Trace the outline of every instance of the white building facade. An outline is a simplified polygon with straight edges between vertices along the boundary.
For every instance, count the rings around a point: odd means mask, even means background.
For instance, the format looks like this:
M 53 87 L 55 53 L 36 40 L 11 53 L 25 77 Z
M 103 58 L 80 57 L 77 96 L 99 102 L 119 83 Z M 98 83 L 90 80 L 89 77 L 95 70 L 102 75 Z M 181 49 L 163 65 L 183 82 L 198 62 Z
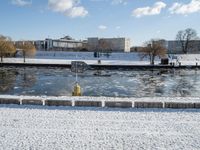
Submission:
M 68 37 L 63 37 L 65 38 L 57 39 L 47 39 L 39 41 L 35 41 L 35 45 L 37 49 L 42 50 L 50 51 L 53 50 L 53 51 L 58 50 L 64 51 L 77 50 L 82 48 L 85 43 L 84 41 L 80 41 L 74 40 Z

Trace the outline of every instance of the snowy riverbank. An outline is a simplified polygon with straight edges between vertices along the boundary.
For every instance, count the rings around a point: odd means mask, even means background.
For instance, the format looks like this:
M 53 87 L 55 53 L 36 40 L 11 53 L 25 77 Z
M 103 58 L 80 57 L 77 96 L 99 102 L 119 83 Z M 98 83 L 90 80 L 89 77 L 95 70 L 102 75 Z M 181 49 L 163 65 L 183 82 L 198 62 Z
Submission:
M 26 60 L 25 64 L 56 64 L 71 65 L 71 62 L 74 61 L 82 61 L 89 65 L 96 65 L 98 64 L 98 60 L 92 60 L 76 59 L 71 59 L 67 60 L 63 59 L 48 59 L 26 58 Z M 149 61 L 134 61 L 126 60 L 101 60 L 101 65 L 149 65 Z M 24 60 L 21 58 L 4 58 L 3 61 L 3 63 L 12 63 L 17 64 L 24 63 Z M 157 61 L 156 60 L 155 64 L 159 64 L 161 62 Z
M 200 149 L 200 128 L 199 124 L 200 120 L 200 110 L 184 110 L 138 109 L 109 109 L 89 108 L 55 107 L 34 106 L 0 105 L 0 147 L 5 150 L 12 149 L 73 149 L 71 150 L 80 149 L 86 149 L 95 150 L 102 149 L 106 150 L 113 149 L 124 149 L 128 150 L 137 149 L 166 149 L 170 150 L 183 149 L 191 149 L 195 150 Z
M 71 52 L 48 52 L 40 51 L 36 54 L 35 58 L 26 58 L 26 64 L 61 64 L 70 65 L 72 60 L 73 61 L 83 61 L 89 65 L 94 65 L 98 64 L 98 60 L 100 59 L 101 61 L 101 65 L 139 65 L 137 66 L 144 65 L 149 65 L 149 60 L 146 58 L 142 60 L 141 59 L 138 53 L 112 53 L 110 57 L 108 57 L 104 56 L 99 58 L 94 58 L 93 53 L 85 52 L 77 52 L 79 53 Z M 169 55 L 169 62 L 174 64 L 178 66 L 179 64 L 184 65 L 191 65 L 195 66 L 196 65 L 200 65 L 200 54 L 181 54 L 177 55 Z M 2 63 L 24 63 L 22 58 L 4 58 Z M 156 65 L 160 64 L 160 59 L 156 57 L 155 64 Z

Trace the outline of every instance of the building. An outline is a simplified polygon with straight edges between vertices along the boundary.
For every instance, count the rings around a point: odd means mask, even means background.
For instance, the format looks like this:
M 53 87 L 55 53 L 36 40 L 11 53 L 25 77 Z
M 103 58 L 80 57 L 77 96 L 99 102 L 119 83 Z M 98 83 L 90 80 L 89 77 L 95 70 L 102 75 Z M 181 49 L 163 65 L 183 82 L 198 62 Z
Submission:
M 145 47 L 139 46 L 134 46 L 130 48 L 130 51 L 133 52 L 142 52 L 144 48 Z
M 168 41 L 164 40 L 159 40 L 156 42 L 159 42 L 164 47 L 167 49 L 167 53 L 172 54 L 182 54 L 183 52 L 181 42 L 177 40 L 172 40 Z M 194 41 L 190 41 L 189 47 L 188 49 L 188 53 L 200 53 L 200 40 L 192 40 Z
M 180 41 L 175 40 L 173 41 L 167 41 L 167 47 L 168 53 L 183 53 L 182 48 Z M 191 41 L 188 49 L 188 53 L 200 53 L 200 40 L 195 40 Z
M 45 46 L 45 42 L 46 44 L 45 40 L 36 40 L 38 41 L 34 41 L 34 44 L 37 50 L 45 50 L 46 49 Z
M 68 51 L 81 50 L 86 43 L 86 41 L 79 41 L 75 40 L 68 36 L 63 37 L 65 38 L 55 39 L 48 39 L 50 38 L 43 40 L 35 41 L 35 45 L 37 49 L 41 50 L 54 51 L 59 50 L 64 51 Z
M 102 40 L 104 43 L 104 47 L 106 42 L 107 47 L 106 49 L 113 52 L 130 52 L 130 39 L 128 38 L 100 38 L 96 37 L 88 38 L 87 40 L 81 41 L 75 40 L 68 36 L 63 37 L 65 38 L 55 39 L 50 39 L 50 38 L 43 40 L 38 40 L 34 42 L 35 45 L 38 50 L 54 51 L 58 50 L 63 51 L 75 51 L 79 50 L 86 51 L 96 51 L 102 43 Z
M 30 43 L 34 45 L 34 41 L 28 40 L 22 40 L 20 41 L 13 41 L 14 46 L 15 45 L 19 44 L 24 45 L 26 43 Z
M 112 51 L 113 52 L 130 52 L 130 47 L 131 43 L 129 38 L 123 38 L 125 37 L 119 38 L 102 38 L 95 37 L 91 38 L 88 38 L 88 42 L 87 40 L 88 46 L 88 50 L 90 51 L 94 51 L 100 47 L 101 46 L 101 42 L 104 41 L 104 42 L 108 44 L 107 45 Z

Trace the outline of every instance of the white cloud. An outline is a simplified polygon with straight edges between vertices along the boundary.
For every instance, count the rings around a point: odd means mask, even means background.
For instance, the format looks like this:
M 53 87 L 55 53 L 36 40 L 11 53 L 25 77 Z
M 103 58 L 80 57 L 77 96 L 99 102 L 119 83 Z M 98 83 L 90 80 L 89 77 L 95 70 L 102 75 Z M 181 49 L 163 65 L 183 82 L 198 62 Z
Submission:
M 104 25 L 100 25 L 97 27 L 101 30 L 106 30 L 107 28 L 108 27 Z
M 108 2 L 112 4 L 112 5 L 116 5 L 120 4 L 127 5 L 127 1 L 129 0 L 91 0 L 89 1 L 96 2 Z
M 52 10 L 56 12 L 60 12 L 67 16 L 74 18 L 77 17 L 85 17 L 88 13 L 88 12 L 83 6 L 79 6 L 80 2 L 79 0 L 48 0 L 48 7 Z
M 159 34 L 162 32 L 159 30 L 157 30 L 156 33 Z
M 127 4 L 127 0 L 112 0 L 112 4 L 114 5 L 117 4 L 121 4 L 126 5 Z
M 70 9 L 68 9 L 70 10 L 66 12 L 65 15 L 68 16 L 73 17 L 71 18 L 79 17 L 83 17 L 87 15 L 88 13 L 88 12 L 84 7 L 80 6 L 81 7 L 74 7 Z
M 162 9 L 164 9 L 166 6 L 167 5 L 163 2 L 157 2 L 151 7 L 149 6 L 141 8 L 138 8 L 134 10 L 133 9 L 132 16 L 138 17 L 138 18 L 143 16 L 156 15 L 160 14 Z
M 187 4 L 177 3 L 177 2 L 172 5 L 173 6 L 169 8 L 170 13 L 173 14 L 181 14 L 186 15 L 191 13 L 200 12 L 200 0 L 191 0 L 191 2 Z
M 48 3 L 49 8 L 53 10 L 54 11 L 61 12 L 65 12 L 67 10 L 72 8 L 77 2 L 78 1 L 70 0 L 49 0 Z
M 32 3 L 32 1 L 20 0 L 12 0 L 12 4 L 14 5 L 21 6 L 25 6 L 33 4 Z
M 122 27 L 119 26 L 116 26 L 115 29 L 118 30 Z

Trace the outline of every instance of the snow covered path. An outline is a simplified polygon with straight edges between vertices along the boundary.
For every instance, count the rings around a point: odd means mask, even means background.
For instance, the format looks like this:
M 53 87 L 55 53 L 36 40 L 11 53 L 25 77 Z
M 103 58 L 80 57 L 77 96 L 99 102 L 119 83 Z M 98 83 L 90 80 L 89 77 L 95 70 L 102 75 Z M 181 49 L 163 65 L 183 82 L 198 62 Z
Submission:
M 63 59 L 38 59 L 30 58 L 26 58 L 26 60 L 25 64 L 61 64 L 70 65 L 72 61 L 82 61 L 88 64 L 89 65 L 97 65 L 98 63 L 98 61 L 96 60 L 88 60 L 78 59 L 80 60 L 72 59 L 67 60 Z M 149 65 L 149 61 L 138 61 L 122 60 L 101 60 L 101 65 Z M 22 63 L 22 64 L 24 63 L 22 58 L 4 58 L 3 63 L 13 63 L 18 64 Z M 155 64 L 159 64 L 160 62 L 161 61 L 156 61 Z
M 112 53 L 111 57 L 107 58 L 107 57 L 94 58 L 93 53 L 83 52 L 76 53 L 74 52 L 64 52 L 38 51 L 35 58 L 26 58 L 26 64 L 61 64 L 70 65 L 72 60 L 73 61 L 83 61 L 89 65 L 96 65 L 98 64 L 98 60 L 101 59 L 101 64 L 104 65 L 139 65 L 137 66 L 146 65 L 150 65 L 148 60 L 150 59 L 146 58 L 142 60 L 140 58 L 139 53 Z M 197 65 L 195 64 L 200 65 L 200 54 L 177 54 L 175 55 L 171 54 L 169 60 L 169 61 L 174 63 L 177 66 L 179 66 L 179 62 L 183 65 L 192 65 L 196 66 Z M 2 62 L 7 63 L 23 64 L 23 58 L 4 58 Z M 156 58 L 155 63 L 156 65 L 161 63 L 160 62 L 160 58 Z M 178 59 L 172 59 L 172 57 L 176 57 Z M 56 54 L 56 56 L 53 55 Z
M 45 149 L 92 149 L 90 150 L 104 149 L 108 150 L 113 149 L 160 149 L 193 149 L 191 150 L 200 149 L 200 110 L 180 110 L 140 109 L 119 109 L 85 108 L 50 107 L 38 106 L 30 106 L 0 105 L 0 149 Z

